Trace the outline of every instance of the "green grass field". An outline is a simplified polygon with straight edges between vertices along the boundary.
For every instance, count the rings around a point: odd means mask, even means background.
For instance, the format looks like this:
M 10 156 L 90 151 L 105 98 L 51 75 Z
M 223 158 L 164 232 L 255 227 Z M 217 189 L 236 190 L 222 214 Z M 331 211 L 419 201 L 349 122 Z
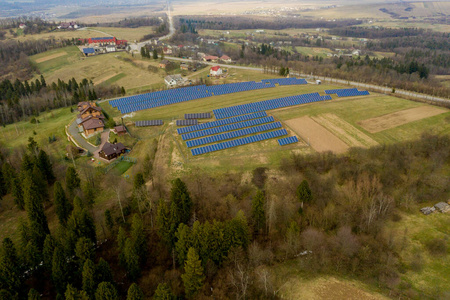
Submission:
M 133 28 L 111 27 L 95 27 L 89 28 L 86 30 L 93 32 L 99 31 L 107 33 L 119 39 L 124 39 L 130 42 L 138 41 L 142 39 L 145 35 L 149 34 L 154 33 L 155 27 L 153 26 L 141 26 L 143 27 Z
M 135 62 L 144 64 L 142 68 L 133 65 L 132 63 L 124 61 L 118 58 L 131 58 L 128 54 L 122 52 L 105 54 L 89 57 L 83 57 L 79 49 L 75 46 L 72 46 L 50 51 L 33 56 L 30 59 L 37 67 L 46 79 L 47 83 L 55 82 L 59 79 L 63 80 L 67 82 L 69 79 L 74 78 L 80 81 L 84 78 L 90 79 L 96 84 L 116 84 L 120 86 L 124 86 L 126 90 L 138 90 L 144 87 L 151 86 L 157 84 L 163 84 L 163 73 L 153 73 L 147 70 L 145 64 L 139 61 Z

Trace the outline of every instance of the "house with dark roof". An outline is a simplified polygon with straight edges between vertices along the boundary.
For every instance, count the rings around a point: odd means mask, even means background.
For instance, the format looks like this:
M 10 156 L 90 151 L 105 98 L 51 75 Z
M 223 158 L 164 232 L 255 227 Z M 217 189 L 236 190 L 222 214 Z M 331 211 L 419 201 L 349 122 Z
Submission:
M 99 156 L 107 160 L 111 160 L 118 157 L 122 154 L 125 153 L 126 149 L 124 145 L 121 143 L 117 143 L 113 144 L 106 142 L 103 146 L 99 153 Z
M 105 117 L 102 113 L 102 109 L 93 102 L 84 101 L 86 102 L 79 102 L 77 108 L 79 112 L 77 116 L 76 122 L 79 128 L 79 132 L 84 132 L 85 136 L 87 137 L 98 132 L 102 132 L 104 129 L 104 121 Z
M 114 127 L 114 133 L 115 133 L 120 136 L 123 135 L 125 135 L 127 132 L 126 127 L 122 125 L 121 125 Z
M 165 69 L 170 63 L 170 61 L 169 61 L 165 59 L 163 60 L 159 63 L 159 68 L 161 68 Z
M 99 132 L 103 132 L 105 126 L 103 120 L 98 118 L 92 118 L 81 124 L 86 137 Z

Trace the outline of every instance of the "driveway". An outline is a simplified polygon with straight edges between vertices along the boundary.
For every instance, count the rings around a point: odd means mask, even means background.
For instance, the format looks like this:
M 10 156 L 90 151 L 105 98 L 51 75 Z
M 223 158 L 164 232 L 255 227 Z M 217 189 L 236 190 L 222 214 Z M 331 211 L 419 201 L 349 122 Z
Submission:
M 104 144 L 108 141 L 110 129 L 106 129 L 101 135 L 101 139 L 102 141 L 100 147 L 97 147 L 93 146 L 86 141 L 80 134 L 77 126 L 76 121 L 75 121 L 70 124 L 70 125 L 68 129 L 69 133 L 77 143 L 79 146 L 87 150 L 93 154 L 94 154 L 94 157 L 98 157 L 98 152 Z

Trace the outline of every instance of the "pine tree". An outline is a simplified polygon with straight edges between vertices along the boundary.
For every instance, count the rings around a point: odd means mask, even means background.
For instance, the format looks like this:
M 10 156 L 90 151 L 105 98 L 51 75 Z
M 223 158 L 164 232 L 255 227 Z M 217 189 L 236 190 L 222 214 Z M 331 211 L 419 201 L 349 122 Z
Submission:
M 42 87 L 46 87 L 47 85 L 45 79 L 43 75 L 41 75 L 40 79 Z
M 158 55 L 156 49 L 154 49 L 153 52 L 153 59 L 156 59 L 154 60 L 158 59 Z
M 175 298 L 172 292 L 169 287 L 166 283 L 161 283 L 159 284 L 158 284 L 157 288 L 153 297 L 154 300 L 171 300 L 175 299 Z
M 124 251 L 124 255 L 126 267 L 129 279 L 133 281 L 138 279 L 140 275 L 141 271 L 140 265 L 139 262 L 139 256 L 136 251 L 133 241 L 131 239 L 127 239 L 125 243 Z
M 45 151 L 41 150 L 40 149 L 37 159 L 37 165 L 47 183 L 52 184 L 55 179 L 54 172 L 53 174 L 52 164 L 49 157 Z
M 119 299 L 117 291 L 113 285 L 111 283 L 107 282 L 103 282 L 99 284 L 95 294 L 95 300 L 115 300 Z
M 53 253 L 56 246 L 56 243 L 53 237 L 49 234 L 48 234 L 45 239 L 42 254 L 43 260 L 43 264 L 44 268 L 48 271 L 51 271 L 52 265 Z
M 52 270 L 51 274 L 53 283 L 57 292 L 62 294 L 66 290 L 66 286 L 68 278 L 68 270 L 66 258 L 63 250 L 60 246 L 56 246 L 53 254 L 52 265 Z
M 89 238 L 82 236 L 84 237 L 80 237 L 76 243 L 75 250 L 75 254 L 77 258 L 80 268 L 82 268 L 86 260 L 93 260 L 95 255 L 92 239 L 91 241 Z
M 177 178 L 172 184 L 171 195 L 170 199 L 171 203 L 172 214 L 174 215 L 175 219 L 178 223 L 176 226 L 177 229 L 179 223 L 183 223 L 187 224 L 190 219 L 192 207 L 193 204 L 186 186 L 184 182 Z
M 8 162 L 4 162 L 2 168 L 2 175 L 5 182 L 6 192 L 7 193 L 11 193 L 12 191 L 13 185 L 13 181 L 16 177 L 16 173 L 12 166 Z
M 195 249 L 191 247 L 188 252 L 187 259 L 184 267 L 185 273 L 181 276 L 185 289 L 185 293 L 187 298 L 191 298 L 195 296 L 202 287 L 206 276 L 203 275 L 203 268 L 200 260 Z
M 66 196 L 65 192 L 61 184 L 57 181 L 54 186 L 54 201 L 56 214 L 58 217 L 59 221 L 61 225 L 65 226 L 70 215 L 71 209 L 71 205 L 69 201 Z
M 92 297 L 95 293 L 96 288 L 95 273 L 95 264 L 89 259 L 87 259 L 84 264 L 83 266 L 82 275 L 82 288 L 88 295 Z
M 74 201 L 74 208 L 70 217 L 67 223 L 68 235 L 70 235 L 66 238 L 73 248 L 80 237 L 85 237 L 91 240 L 94 245 L 96 242 L 96 230 L 94 220 L 88 212 L 83 206 L 81 199 L 75 196 Z
M 133 242 L 133 246 L 135 249 L 136 254 L 138 255 L 140 259 L 140 263 L 143 264 L 146 262 L 147 252 L 147 242 L 142 220 L 138 215 L 134 215 L 133 217 L 131 229 L 131 238 Z
M 28 300 L 37 300 L 41 299 L 40 293 L 34 289 L 30 289 L 28 295 Z
M 97 264 L 95 273 L 96 277 L 96 282 L 109 282 L 113 283 L 113 278 L 111 269 L 107 261 L 106 261 L 102 258 L 100 258 L 98 264 Z
M 14 244 L 9 238 L 5 238 L 2 243 L 2 247 L 0 249 L 0 290 L 4 289 L 14 294 L 18 292 L 22 284 L 21 277 L 22 279 L 22 274 L 20 268 L 19 261 Z
M 182 223 L 183 224 L 180 224 L 176 233 L 176 238 L 177 242 L 175 244 L 175 251 L 177 255 L 177 260 L 180 265 L 183 266 L 186 260 L 188 251 L 191 246 L 192 248 L 191 233 L 190 228 L 186 225 Z
M 132 283 L 128 290 L 126 300 L 142 300 L 144 299 L 144 295 L 142 291 L 139 286 L 136 283 Z
M 298 200 L 301 202 L 301 208 L 303 208 L 303 202 L 308 203 L 312 201 L 312 192 L 307 181 L 305 180 L 303 180 L 297 188 L 296 192 Z
M 124 87 L 122 85 L 121 90 L 121 95 L 124 95 L 122 96 L 126 95 L 126 91 Z
M 43 203 L 43 198 L 41 188 L 37 185 L 36 180 L 37 175 L 33 174 L 33 177 L 27 176 L 24 181 L 24 192 L 25 208 L 27 212 L 28 218 L 28 222 L 30 233 L 30 237 L 32 241 L 39 249 L 43 249 L 43 245 L 46 235 L 50 233 L 48 226 L 47 219 L 44 212 Z
M 80 188 L 80 182 L 81 182 L 76 171 L 73 167 L 68 167 L 67 171 L 66 172 L 66 187 L 71 197 L 73 197 L 77 188 Z
M 3 172 L 0 172 L 0 199 L 7 194 L 7 188 L 5 180 L 3 174 Z
M 265 202 L 265 197 L 263 192 L 262 191 L 258 191 L 255 197 L 253 198 L 252 203 L 252 211 L 253 229 L 255 233 L 260 232 L 264 232 L 265 228 L 265 210 L 264 206 Z
M 161 198 L 158 204 L 156 221 L 158 226 L 158 234 L 163 241 L 170 247 L 173 247 L 175 241 L 174 232 L 174 228 L 176 231 L 176 227 L 173 224 L 171 217 L 170 210 L 166 202 Z
M 112 232 L 114 226 L 114 222 L 112 217 L 111 212 L 108 208 L 104 213 L 105 220 L 105 224 L 110 233 Z
M 64 295 L 65 296 L 65 300 L 89 300 L 91 299 L 87 294 L 85 291 L 79 291 L 74 287 L 70 284 L 68 284 L 67 287 L 66 291 Z
M 22 185 L 22 180 L 19 178 L 13 178 L 12 181 L 12 193 L 14 201 L 15 204 L 22 210 L 25 208 L 25 204 L 23 196 Z

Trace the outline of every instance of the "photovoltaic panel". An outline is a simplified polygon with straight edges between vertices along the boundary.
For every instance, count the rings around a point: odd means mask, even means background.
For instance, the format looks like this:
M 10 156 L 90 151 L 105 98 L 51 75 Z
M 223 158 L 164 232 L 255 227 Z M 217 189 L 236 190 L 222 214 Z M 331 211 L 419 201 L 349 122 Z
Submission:
M 197 148 L 191 149 L 191 152 L 194 156 L 230 148 L 243 145 L 261 141 L 282 136 L 287 135 L 286 129 L 281 129 L 279 130 L 273 131 L 259 134 L 230 141 L 227 141 L 212 145 L 205 146 Z
M 205 129 L 210 128 L 221 126 L 225 125 L 244 121 L 254 119 L 265 117 L 267 116 L 267 112 L 259 112 L 257 113 L 249 114 L 236 117 L 229 118 L 220 120 L 196 125 L 177 129 L 178 134 L 182 134 Z
M 211 118 L 211 113 L 194 113 L 190 114 L 185 114 L 185 119 L 207 119 Z
M 182 140 L 188 140 L 198 138 L 205 136 L 213 135 L 218 134 L 224 132 L 240 129 L 247 127 L 250 127 L 267 123 L 274 122 L 274 116 L 269 116 L 271 117 L 267 117 L 236 123 L 235 123 L 219 127 L 216 127 L 199 131 L 192 132 L 182 135 Z
M 220 134 L 206 137 L 198 139 L 192 140 L 186 142 L 187 147 L 191 148 L 216 142 L 232 139 L 260 132 L 281 128 L 282 126 L 280 122 L 274 122 L 276 123 L 271 123 L 243 129 Z
M 144 121 L 136 121 L 135 124 L 136 127 L 140 127 L 155 126 L 160 126 L 164 124 L 163 120 L 146 120 Z
M 191 119 L 189 120 L 177 120 L 176 123 L 177 126 L 187 126 L 196 125 L 198 124 L 198 120 L 196 119 Z
M 298 142 L 298 138 L 296 136 L 293 136 L 284 138 L 278 140 L 279 145 L 282 146 L 290 144 L 296 143 Z

